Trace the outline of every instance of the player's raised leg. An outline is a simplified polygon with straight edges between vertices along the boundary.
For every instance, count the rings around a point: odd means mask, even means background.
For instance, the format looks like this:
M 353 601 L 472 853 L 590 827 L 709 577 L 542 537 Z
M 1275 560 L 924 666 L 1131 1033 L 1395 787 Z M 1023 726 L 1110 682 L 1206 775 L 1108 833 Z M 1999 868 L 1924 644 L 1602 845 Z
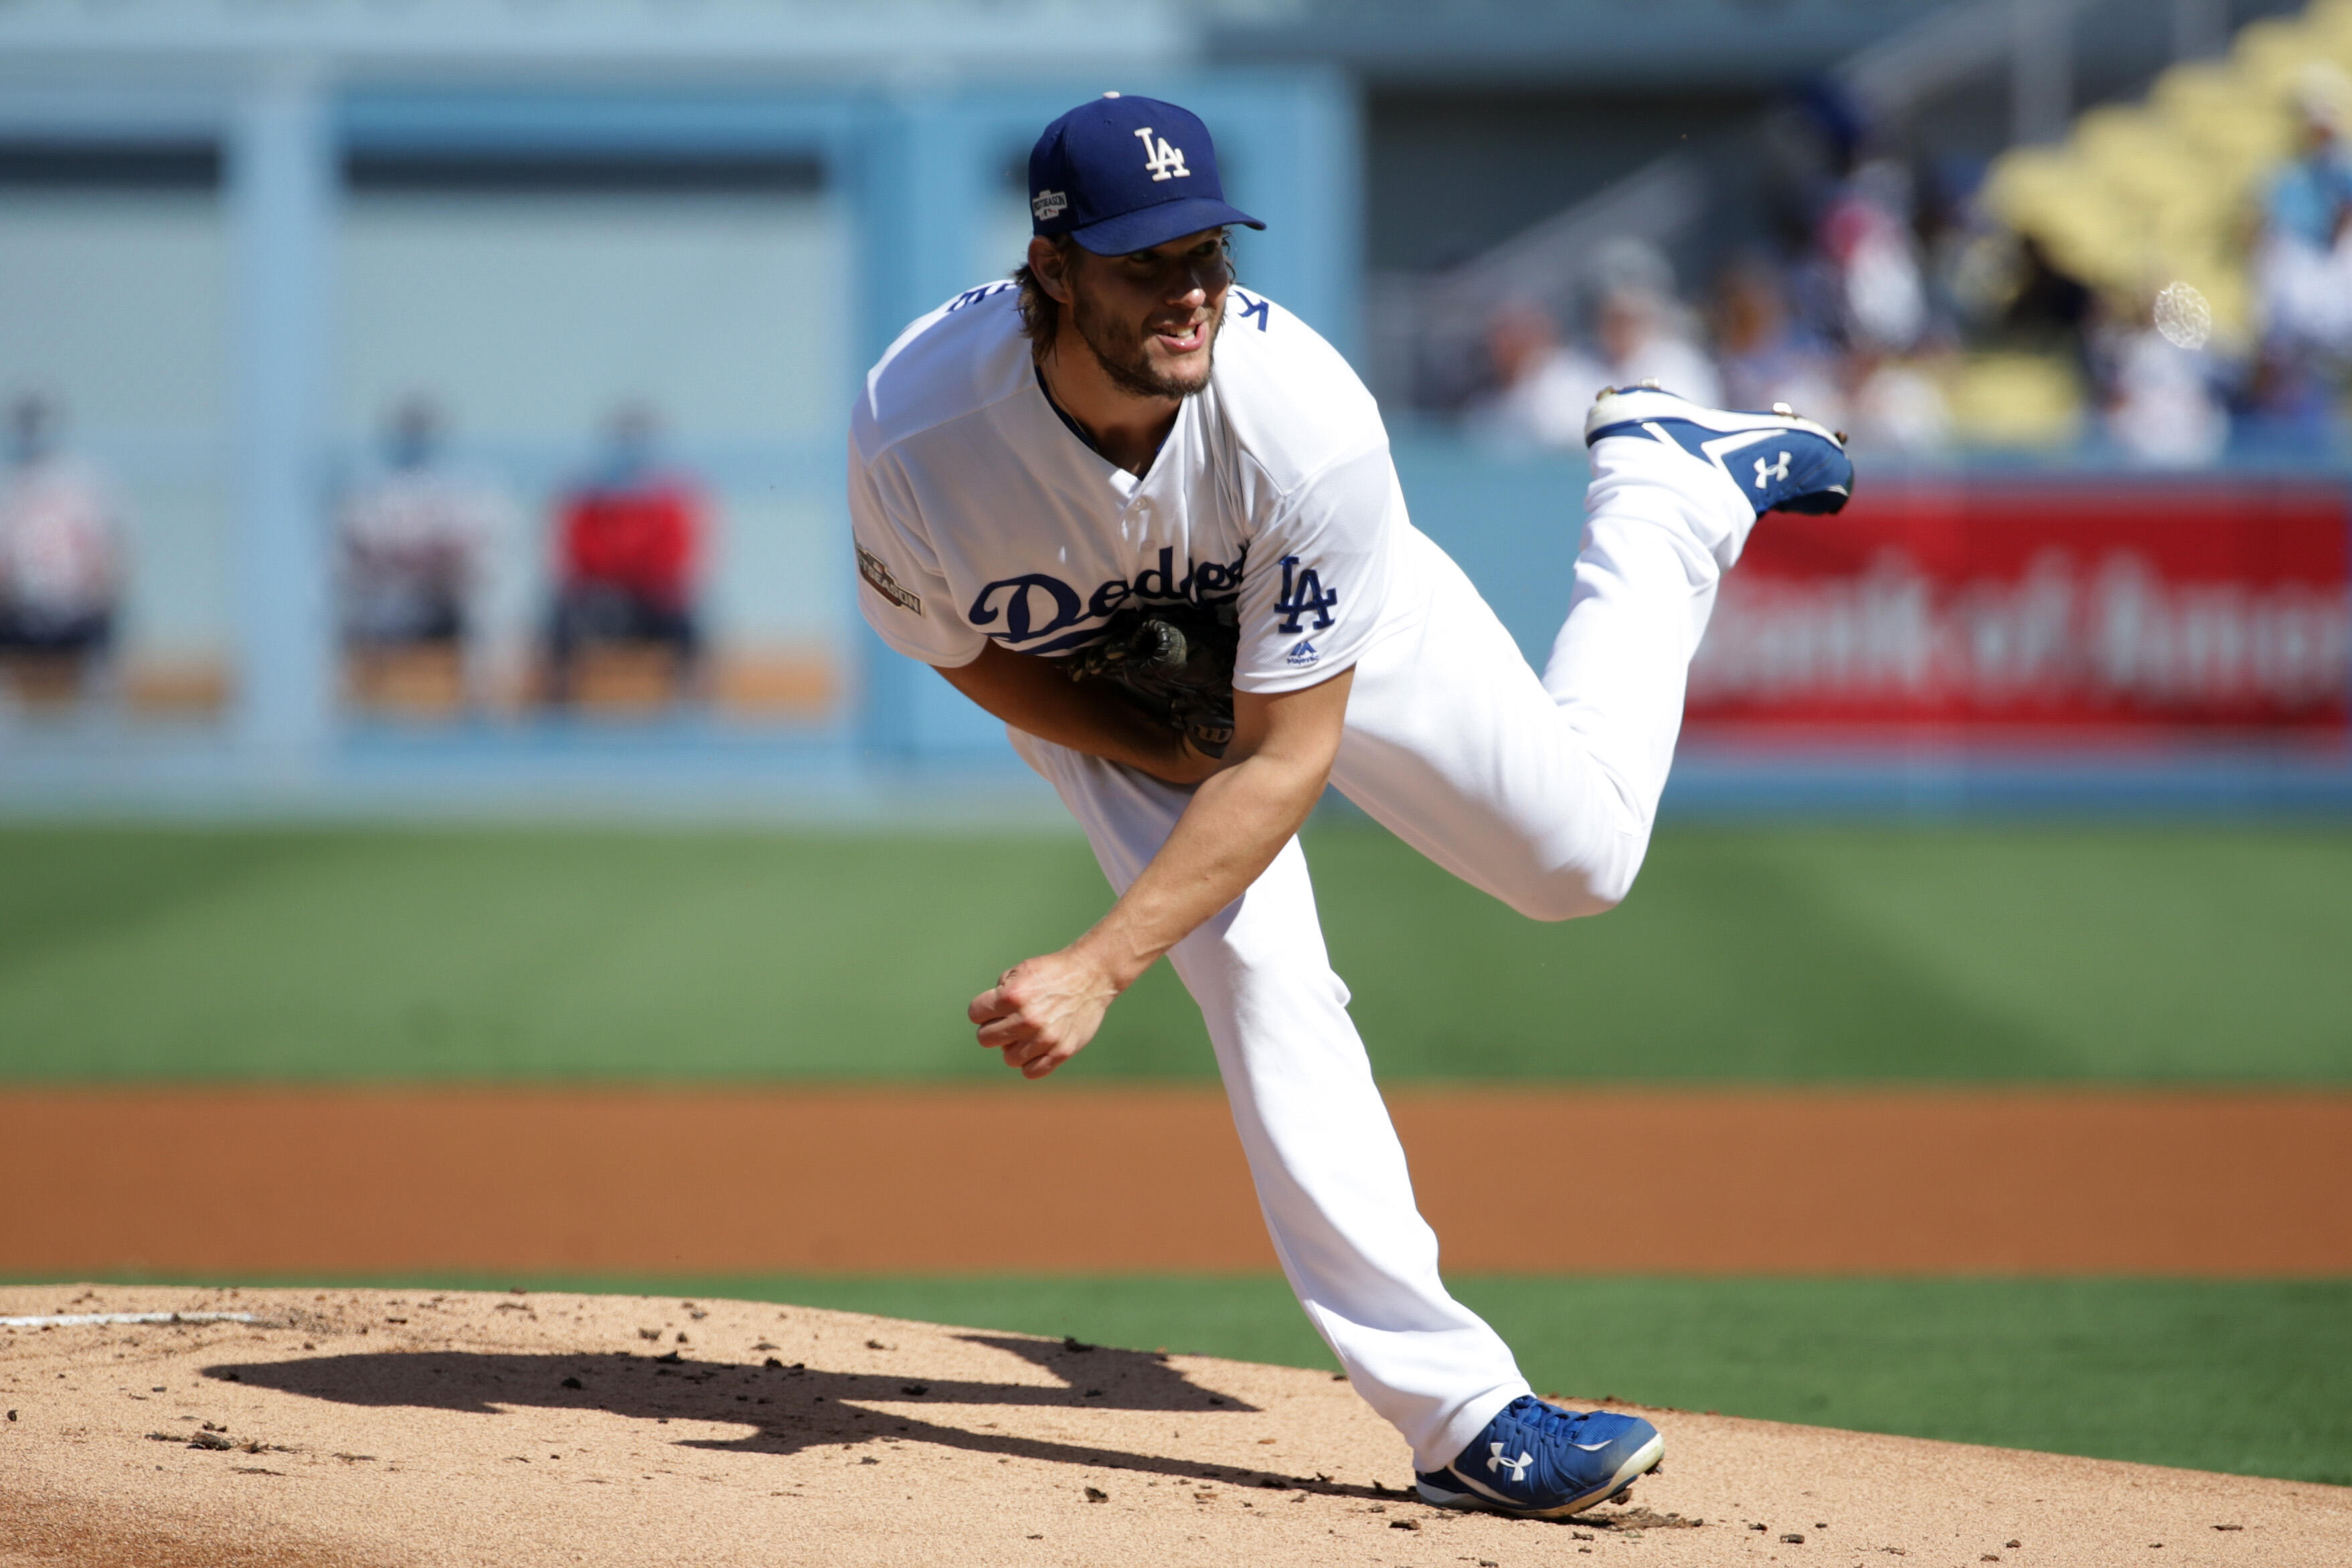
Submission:
M 1307 1315 L 1336 1354 L 1360 1394 L 1407 1438 L 1420 1471 L 1444 1466 L 1503 1409 L 1530 1392 L 1507 1345 L 1480 1318 L 1450 1297 L 1439 1276 L 1437 1239 L 1416 1208 L 1405 1160 L 1347 1007 L 1348 992 L 1328 964 L 1304 855 L 1294 839 L 1241 897 L 1173 948 L 1170 960 L 1202 1009 L 1276 1252 Z M 1054 785 L 1086 831 L 1108 878 L 1123 893 L 1160 849 L 1190 797 L 1143 775 L 1013 731 L 1015 748 Z
M 1719 583 L 1762 514 L 1774 508 L 1834 510 L 1851 491 L 1852 469 L 1832 433 L 1790 415 L 1724 413 L 1644 388 L 1603 395 L 1588 424 L 1593 471 L 1567 616 L 1539 677 L 1462 572 L 1424 538 L 1410 534 L 1399 578 L 1418 597 L 1397 631 L 1360 660 L 1333 782 L 1381 822 L 1445 868 L 1537 919 L 1560 919 L 1600 912 L 1623 898 L 1642 863 L 1680 728 L 1688 665 L 1706 627 Z

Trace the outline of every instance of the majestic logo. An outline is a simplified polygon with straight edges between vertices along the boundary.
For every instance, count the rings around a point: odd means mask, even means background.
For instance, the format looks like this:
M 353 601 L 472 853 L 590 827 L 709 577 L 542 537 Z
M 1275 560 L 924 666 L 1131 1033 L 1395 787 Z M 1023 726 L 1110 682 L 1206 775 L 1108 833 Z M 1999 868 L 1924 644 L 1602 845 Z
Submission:
M 1142 141 L 1146 156 L 1145 166 L 1155 183 L 1191 176 L 1181 149 L 1173 146 L 1164 138 L 1155 139 L 1151 127 L 1142 127 L 1132 132 Z
M 1790 475 L 1790 455 L 1785 451 L 1778 454 L 1777 468 L 1761 457 L 1754 460 L 1755 476 L 1754 486 L 1760 491 L 1765 489 L 1768 479 L 1786 480 Z
M 1534 1455 L 1523 1449 L 1517 1460 L 1505 1456 L 1505 1445 L 1499 1441 L 1490 1442 L 1490 1458 L 1487 1463 L 1490 1472 L 1508 1467 L 1510 1471 L 1509 1479 L 1517 1482 L 1524 1480 L 1527 1468 L 1534 1462 Z
M 1242 583 L 1246 550 L 1230 563 L 1190 562 L 1181 577 L 1174 570 L 1172 547 L 1161 547 L 1154 561 L 1132 580 L 1108 579 L 1087 595 L 1055 576 L 1038 571 L 992 581 L 982 587 L 965 614 L 974 628 L 1003 627 L 988 634 L 1031 653 L 1050 653 L 1082 645 L 1098 636 L 1101 627 L 1084 623 L 1106 620 L 1131 600 L 1151 602 L 1185 601 L 1205 604 L 1232 597 Z
M 1295 667 L 1305 667 L 1312 665 L 1319 660 L 1319 651 L 1315 648 L 1311 641 L 1302 641 L 1292 648 L 1287 654 L 1285 662 Z
M 1334 622 L 1329 611 L 1338 601 L 1337 591 L 1325 591 L 1315 568 L 1299 568 L 1297 557 L 1288 555 L 1279 560 L 1283 570 L 1281 593 L 1274 608 L 1280 617 L 1276 629 L 1288 635 L 1306 630 L 1301 622 L 1303 616 L 1313 615 L 1312 630 L 1328 630 Z
M 1065 193 L 1048 190 L 1037 193 L 1033 198 L 1031 205 L 1034 219 L 1042 224 L 1060 215 L 1067 207 L 1067 198 Z
M 856 550 L 860 576 L 882 596 L 897 605 L 919 616 L 922 612 L 920 597 L 897 582 L 887 566 L 877 557 L 860 546 Z

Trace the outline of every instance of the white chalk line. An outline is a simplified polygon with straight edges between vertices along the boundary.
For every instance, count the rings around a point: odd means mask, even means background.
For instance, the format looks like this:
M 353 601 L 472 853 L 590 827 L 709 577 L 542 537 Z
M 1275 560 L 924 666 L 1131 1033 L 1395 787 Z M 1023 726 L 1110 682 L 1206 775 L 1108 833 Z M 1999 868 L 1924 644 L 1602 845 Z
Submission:
M 45 1328 L 70 1326 L 230 1322 L 249 1323 L 258 1322 L 255 1314 L 245 1312 L 115 1312 L 0 1317 L 0 1326 Z

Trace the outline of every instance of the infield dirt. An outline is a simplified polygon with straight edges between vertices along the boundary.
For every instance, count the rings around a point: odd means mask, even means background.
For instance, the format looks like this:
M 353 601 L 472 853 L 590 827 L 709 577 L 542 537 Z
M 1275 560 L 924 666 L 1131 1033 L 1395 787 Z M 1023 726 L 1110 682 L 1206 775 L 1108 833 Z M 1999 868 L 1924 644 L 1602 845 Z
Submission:
M 460 1273 L 674 1276 L 688 1273 L 1270 1270 L 1276 1264 L 1224 1098 L 1212 1088 L 769 1086 L 726 1089 L 278 1087 L 11 1089 L 0 1094 L 0 1142 L 20 1170 L 54 1174 L 39 1202 L 0 1207 L 0 1274 L 52 1278 L 141 1270 L 189 1278 Z M 1615 1090 L 1517 1086 L 1401 1090 L 1391 1098 L 1419 1197 L 1453 1270 L 1763 1274 L 2137 1274 L 2251 1278 L 2333 1277 L 2352 1271 L 2352 1093 L 2096 1090 Z M 1510 1181 L 1530 1191 L 1574 1190 L 1594 1139 L 1644 1155 L 1641 1225 L 1533 1227 L 1495 1196 L 1495 1150 L 1510 1150 Z M 1006 1203 L 999 1172 L 1047 1150 L 1058 1176 Z
M 1662 1411 L 1669 1460 L 1627 1503 L 1557 1523 L 1451 1514 L 1409 1499 L 1410 1458 L 1393 1433 L 1329 1375 L 763 1304 L 621 1297 L 47 1286 L 0 1291 L 0 1315 L 170 1311 L 250 1312 L 255 1323 L 19 1327 L 0 1337 L 0 1564 L 160 1568 L 382 1568 L 415 1564 L 845 1564 L 1361 1563 L 1393 1568 L 1592 1563 L 2216 1564 L 2316 1564 L 2352 1562 L 2352 1490 Z

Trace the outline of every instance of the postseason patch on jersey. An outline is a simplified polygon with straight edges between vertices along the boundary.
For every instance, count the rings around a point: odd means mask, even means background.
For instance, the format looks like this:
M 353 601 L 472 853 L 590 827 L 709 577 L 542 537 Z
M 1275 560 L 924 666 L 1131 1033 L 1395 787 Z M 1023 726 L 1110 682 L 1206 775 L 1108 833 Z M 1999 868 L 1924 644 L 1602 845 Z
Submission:
M 919 596 L 900 585 L 884 561 L 861 546 L 856 549 L 858 570 L 865 580 L 887 600 L 919 616 L 923 613 Z

